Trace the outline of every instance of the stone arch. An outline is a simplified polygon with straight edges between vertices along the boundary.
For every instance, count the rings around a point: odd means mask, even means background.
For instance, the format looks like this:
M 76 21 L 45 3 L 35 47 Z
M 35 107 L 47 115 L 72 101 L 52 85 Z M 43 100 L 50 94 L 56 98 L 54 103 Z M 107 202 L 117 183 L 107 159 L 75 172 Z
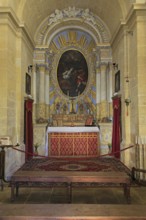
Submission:
M 107 43 L 109 42 L 111 37 L 110 32 L 105 23 L 96 15 L 95 15 L 87 9 L 81 9 L 73 7 L 69 7 L 69 8 L 62 10 L 55 10 L 55 12 L 48 16 L 40 25 L 37 30 L 35 35 L 35 39 L 36 45 L 46 45 L 46 44 L 48 40 L 46 39 L 55 34 L 53 33 L 57 31 L 55 30 L 60 30 L 71 27 L 75 27 L 76 26 L 80 29 L 88 30 L 91 35 L 96 39 L 96 43 Z
M 61 11 L 58 10 L 49 16 L 41 23 L 36 32 L 35 37 L 36 48 L 35 49 L 35 61 L 40 67 L 45 66 L 40 74 L 42 81 L 49 76 L 49 81 L 47 91 L 51 91 L 49 102 L 49 111 L 51 115 L 54 110 L 55 103 L 59 102 L 60 99 L 63 102 L 68 102 L 68 97 L 66 94 L 62 93 L 58 84 L 57 73 L 57 68 L 60 58 L 65 51 L 71 50 L 75 50 L 83 54 L 87 62 L 88 70 L 88 80 L 85 89 L 82 94 L 76 96 L 76 100 L 79 102 L 83 100 L 83 99 L 88 100 L 91 104 L 94 112 L 96 112 L 96 104 L 93 100 L 92 96 L 96 96 L 96 92 L 95 88 L 97 71 L 97 64 L 102 62 L 104 68 L 103 73 L 105 76 L 106 67 L 107 63 L 111 60 L 110 48 L 109 44 L 111 37 L 110 32 L 107 27 L 101 19 L 88 10 L 86 11 L 88 15 L 87 17 L 84 17 L 85 10 L 81 9 L 77 9 L 74 7 L 70 7 Z M 40 107 L 39 106 L 41 113 L 41 103 L 38 103 Z M 59 13 L 59 17 L 57 17 L 57 13 Z M 48 21 L 53 18 L 55 20 Z M 102 59 L 99 59 L 101 55 Z M 99 50 L 96 48 L 100 48 Z M 46 103 L 48 102 L 46 99 Z
M 100 43 L 102 43 L 102 38 L 99 32 L 97 30 L 96 32 L 89 27 L 89 28 L 77 25 L 74 25 L 70 26 L 68 25 L 64 27 L 61 27 L 52 32 L 48 32 L 44 38 L 43 40 L 43 44 L 41 45 L 50 45 L 50 44 L 52 40 L 55 36 L 56 35 L 61 32 L 64 31 L 71 30 L 69 29 L 74 29 L 82 31 L 87 33 L 91 36 L 94 41 L 95 41 L 96 45 Z

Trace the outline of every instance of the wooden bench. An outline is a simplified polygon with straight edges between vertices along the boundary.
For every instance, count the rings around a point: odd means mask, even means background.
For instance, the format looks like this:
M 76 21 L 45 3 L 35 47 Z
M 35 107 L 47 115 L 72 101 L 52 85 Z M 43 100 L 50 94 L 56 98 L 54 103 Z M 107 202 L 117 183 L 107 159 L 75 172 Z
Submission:
M 39 184 L 37 186 L 42 183 L 49 183 L 53 184 L 58 183 L 66 183 L 66 184 L 68 188 L 69 198 L 68 202 L 71 203 L 72 199 L 72 184 L 75 183 L 100 183 L 110 187 L 110 183 L 113 186 L 118 185 L 123 187 L 125 197 L 126 197 L 128 203 L 130 203 L 130 187 L 131 179 L 126 173 L 122 172 L 84 172 L 64 171 L 66 172 L 58 171 L 23 171 L 19 170 L 21 171 L 16 171 L 12 177 L 11 178 L 11 201 L 14 201 L 15 197 L 15 188 L 16 190 L 16 196 L 18 196 L 18 192 L 19 186 L 23 185 L 24 186 L 33 186 L 34 182 L 35 183 Z

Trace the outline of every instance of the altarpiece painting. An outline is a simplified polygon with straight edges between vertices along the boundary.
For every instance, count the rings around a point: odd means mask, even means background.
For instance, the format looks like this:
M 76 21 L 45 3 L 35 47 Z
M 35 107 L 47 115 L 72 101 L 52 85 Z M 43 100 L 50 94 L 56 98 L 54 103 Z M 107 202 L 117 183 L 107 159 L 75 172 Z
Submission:
M 82 53 L 76 50 L 69 50 L 65 52 L 64 52 L 61 57 L 59 61 L 57 72 L 57 77 L 60 88 L 64 94 L 70 97 L 76 97 L 84 92 L 85 89 L 87 84 L 88 78 L 88 70 L 87 63 Z

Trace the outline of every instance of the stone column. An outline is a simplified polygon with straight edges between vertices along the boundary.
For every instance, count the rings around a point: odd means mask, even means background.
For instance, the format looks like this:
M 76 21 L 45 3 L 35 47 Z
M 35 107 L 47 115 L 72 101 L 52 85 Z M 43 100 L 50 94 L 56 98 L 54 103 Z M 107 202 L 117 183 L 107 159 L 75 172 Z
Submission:
M 107 114 L 108 118 L 112 119 L 113 114 L 112 111 L 112 64 L 109 63 L 108 65 L 107 72 L 107 112 L 108 110 Z
M 36 106 L 35 108 L 37 101 L 36 86 L 36 80 L 37 70 L 37 66 L 34 62 L 33 64 L 33 68 L 32 79 L 32 97 L 34 101 L 33 104 L 33 123 L 35 123 L 36 119 Z
M 50 81 L 49 70 L 47 70 L 45 76 L 45 97 L 46 111 L 46 118 L 48 119 L 50 114 L 50 110 L 49 112 L 50 106 L 50 101 L 49 90 L 50 86 L 49 88 L 50 84 Z
M 100 80 L 101 86 L 101 109 L 100 107 L 101 118 L 107 117 L 107 84 L 106 75 L 106 71 L 107 67 L 106 64 L 101 64 L 100 68 L 101 70 L 101 75 L 100 79 L 102 80 Z
M 52 69 L 52 63 L 54 55 L 54 53 L 52 51 L 48 50 L 46 50 L 45 58 L 46 60 L 46 68 L 45 83 L 45 96 L 46 112 L 46 118 L 49 119 L 50 119 L 51 115 L 50 114 L 50 73 Z
M 46 65 L 39 65 L 39 72 L 37 74 L 38 79 L 39 77 L 38 81 L 36 80 L 37 81 L 36 88 L 37 89 L 39 90 L 38 95 L 37 111 L 37 119 L 45 119 L 46 115 L 45 102 L 45 77 Z
M 100 120 L 100 109 L 101 95 L 101 76 L 100 67 L 98 67 L 96 71 L 96 105 L 97 113 L 96 117 Z

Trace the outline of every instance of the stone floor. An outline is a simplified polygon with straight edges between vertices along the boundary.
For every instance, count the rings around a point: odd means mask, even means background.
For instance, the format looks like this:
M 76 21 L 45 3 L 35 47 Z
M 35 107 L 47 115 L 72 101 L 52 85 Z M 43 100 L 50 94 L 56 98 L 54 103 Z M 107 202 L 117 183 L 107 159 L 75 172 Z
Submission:
M 67 188 L 20 188 L 18 196 L 12 204 L 10 199 L 11 189 L 6 183 L 3 191 L 0 191 L 0 220 L 32 220 L 36 219 L 41 220 L 57 220 L 55 219 L 64 220 L 108 220 L 141 220 L 146 220 L 146 187 L 131 187 L 131 204 L 129 205 L 126 200 L 123 194 L 123 189 L 121 188 L 73 188 L 72 195 L 72 203 L 67 205 L 68 199 L 68 193 Z
M 102 187 L 98 188 L 73 188 L 72 193 L 72 204 L 123 204 L 127 204 L 127 202 L 124 196 L 122 188 L 109 188 Z M 15 199 L 14 204 L 67 204 L 68 202 L 68 193 L 67 188 L 63 187 L 64 188 L 55 188 L 51 187 L 53 188 L 20 188 L 19 191 L 19 196 Z M 144 205 L 146 205 L 146 187 L 143 187 L 137 186 L 135 187 L 131 187 L 131 204 Z M 0 191 L 0 204 L 11 204 L 10 198 L 11 190 L 10 188 L 6 183 L 3 191 Z

